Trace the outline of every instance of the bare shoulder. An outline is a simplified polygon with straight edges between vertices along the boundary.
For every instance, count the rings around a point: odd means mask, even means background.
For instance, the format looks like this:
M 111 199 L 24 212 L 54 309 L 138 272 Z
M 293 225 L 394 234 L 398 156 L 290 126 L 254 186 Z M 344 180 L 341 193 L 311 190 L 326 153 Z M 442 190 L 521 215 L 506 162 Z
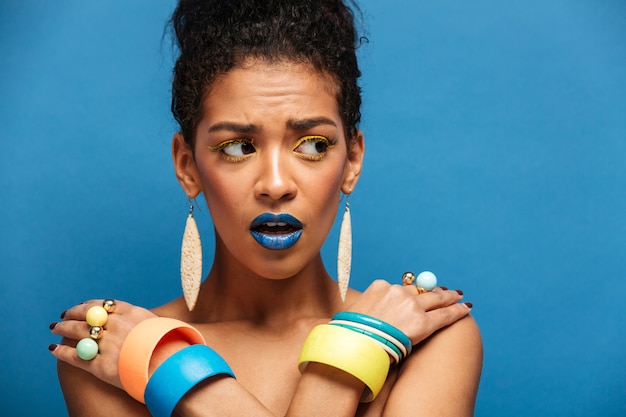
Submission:
M 150 309 L 150 311 L 158 316 L 163 317 L 168 317 L 175 316 L 179 315 L 180 311 L 179 303 L 180 305 L 179 299 L 174 299 L 174 300 Z
M 389 397 L 384 415 L 445 416 L 472 416 L 473 412 L 482 368 L 483 350 L 480 332 L 476 322 L 470 315 L 439 331 L 414 348 L 413 352 L 404 362 Z
M 433 359 L 440 358 L 449 361 L 456 359 L 460 362 L 469 365 L 472 359 L 480 359 L 480 365 L 482 365 L 482 340 L 478 326 L 472 315 L 469 315 L 451 325 L 440 330 L 420 344 L 416 346 L 415 357 L 427 357 Z
M 188 309 L 183 298 L 179 297 L 167 303 L 154 308 L 151 308 L 150 311 L 160 317 L 168 317 L 177 319 L 189 323 L 195 323 L 201 321 L 203 317 L 202 305 L 197 305 L 195 309 L 191 312 Z
M 70 417 L 86 417 L 135 416 L 141 417 L 150 415 L 144 406 L 130 397 L 123 391 L 98 379 L 89 373 L 64 362 L 57 360 L 57 372 Z

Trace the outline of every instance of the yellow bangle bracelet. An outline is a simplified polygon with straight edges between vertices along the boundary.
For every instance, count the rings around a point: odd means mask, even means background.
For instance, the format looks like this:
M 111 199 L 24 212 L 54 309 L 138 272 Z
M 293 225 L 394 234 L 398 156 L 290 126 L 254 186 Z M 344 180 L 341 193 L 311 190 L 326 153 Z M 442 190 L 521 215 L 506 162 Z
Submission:
M 306 339 L 298 360 L 299 372 L 303 372 L 309 362 L 315 362 L 325 364 L 341 370 L 353 376 L 363 382 L 366 387 L 360 402 L 370 402 L 374 400 L 381 390 L 386 380 L 390 365 L 389 354 L 367 336 L 342 327 L 325 324 L 314 327 Z

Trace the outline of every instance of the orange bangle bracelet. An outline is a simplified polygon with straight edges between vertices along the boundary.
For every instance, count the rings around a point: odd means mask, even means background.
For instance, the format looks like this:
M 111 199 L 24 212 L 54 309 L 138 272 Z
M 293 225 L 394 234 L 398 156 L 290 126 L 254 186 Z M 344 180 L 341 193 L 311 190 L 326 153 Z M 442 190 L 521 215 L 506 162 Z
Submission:
M 149 366 L 154 350 L 162 339 L 172 332 L 177 332 L 191 344 L 205 344 L 205 340 L 200 332 L 189 324 L 172 318 L 158 317 L 143 320 L 128 334 L 121 348 L 118 362 L 120 380 L 126 392 L 135 399 L 145 404 L 144 395 L 145 389 L 149 379 Z

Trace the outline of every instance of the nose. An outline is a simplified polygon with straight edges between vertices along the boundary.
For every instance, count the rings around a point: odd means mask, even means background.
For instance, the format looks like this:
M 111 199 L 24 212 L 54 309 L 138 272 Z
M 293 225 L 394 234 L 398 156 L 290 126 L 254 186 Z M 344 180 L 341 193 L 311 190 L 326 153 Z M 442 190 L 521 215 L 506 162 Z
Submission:
M 286 201 L 295 197 L 297 190 L 293 175 L 293 169 L 288 156 L 284 155 L 282 149 L 274 149 L 272 150 L 267 150 L 264 155 L 259 158 L 259 169 L 258 178 L 255 187 L 255 196 L 262 200 L 267 200 L 271 202 Z

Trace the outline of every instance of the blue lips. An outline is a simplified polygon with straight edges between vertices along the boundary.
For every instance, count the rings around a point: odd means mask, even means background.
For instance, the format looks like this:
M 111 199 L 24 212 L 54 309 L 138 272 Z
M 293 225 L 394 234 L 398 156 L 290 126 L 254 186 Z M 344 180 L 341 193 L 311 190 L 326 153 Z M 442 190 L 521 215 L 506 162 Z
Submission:
M 250 227 L 250 232 L 254 239 L 262 246 L 271 250 L 278 250 L 287 249 L 293 246 L 298 241 L 302 234 L 302 225 L 300 221 L 294 217 L 288 214 L 263 213 L 255 218 Z

